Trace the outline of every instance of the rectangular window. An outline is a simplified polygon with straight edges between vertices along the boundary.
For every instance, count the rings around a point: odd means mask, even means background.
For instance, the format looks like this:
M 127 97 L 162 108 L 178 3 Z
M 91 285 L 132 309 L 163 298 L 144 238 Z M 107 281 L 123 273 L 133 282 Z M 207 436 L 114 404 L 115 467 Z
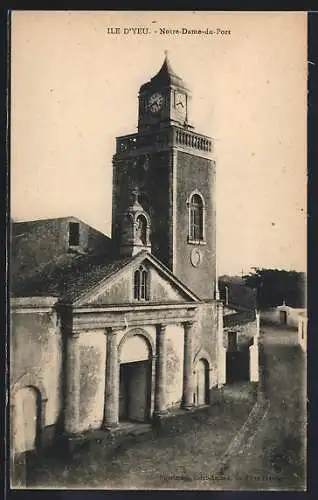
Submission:
M 70 222 L 69 225 L 69 246 L 79 246 L 80 243 L 79 238 L 79 223 L 75 222 Z
M 202 240 L 203 236 L 203 224 L 202 215 L 200 211 L 194 207 L 191 207 L 190 212 L 190 238 L 195 241 Z

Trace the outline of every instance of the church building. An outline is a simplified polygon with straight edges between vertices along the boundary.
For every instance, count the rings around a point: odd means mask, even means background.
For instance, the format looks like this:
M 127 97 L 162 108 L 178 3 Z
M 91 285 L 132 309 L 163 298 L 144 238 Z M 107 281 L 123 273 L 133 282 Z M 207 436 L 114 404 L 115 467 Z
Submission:
M 218 295 L 216 255 L 216 165 L 213 139 L 196 131 L 191 123 L 191 93 L 187 84 L 172 70 L 167 55 L 159 72 L 140 87 L 138 99 L 138 132 L 116 138 L 116 149 L 113 159 L 112 226 L 111 239 L 74 217 L 70 217 L 14 223 L 12 228 L 10 394 L 11 426 L 11 449 L 16 455 L 51 444 L 60 435 L 76 440 L 98 429 L 111 432 L 128 422 L 156 424 L 176 410 L 183 411 L 213 403 L 214 394 L 226 383 L 226 340 L 223 327 L 223 304 Z

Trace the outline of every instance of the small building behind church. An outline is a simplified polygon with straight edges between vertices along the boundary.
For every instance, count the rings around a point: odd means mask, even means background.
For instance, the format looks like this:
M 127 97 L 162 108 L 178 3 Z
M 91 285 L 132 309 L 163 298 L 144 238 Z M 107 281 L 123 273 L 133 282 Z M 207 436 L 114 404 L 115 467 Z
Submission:
M 110 238 L 75 217 L 70 217 L 14 223 L 12 228 L 10 393 L 11 427 L 11 448 L 14 458 L 49 445 L 62 436 L 67 442 L 77 441 L 98 428 L 108 433 L 127 422 L 156 424 L 176 409 L 189 409 L 213 403 L 215 393 L 226 383 L 226 354 L 231 342 L 224 334 L 223 322 L 228 323 L 218 293 L 216 267 L 216 216 L 215 187 L 216 165 L 213 139 L 195 131 L 191 123 L 190 109 L 191 93 L 186 84 L 172 69 L 167 56 L 160 70 L 151 80 L 140 87 L 138 129 L 136 133 L 117 138 L 113 163 L 112 234 Z M 257 345 L 254 341 L 257 328 L 239 329 L 249 348 L 255 344 L 252 381 L 257 381 Z M 256 324 L 254 315 L 241 321 L 237 315 L 227 327 L 232 329 L 239 324 Z

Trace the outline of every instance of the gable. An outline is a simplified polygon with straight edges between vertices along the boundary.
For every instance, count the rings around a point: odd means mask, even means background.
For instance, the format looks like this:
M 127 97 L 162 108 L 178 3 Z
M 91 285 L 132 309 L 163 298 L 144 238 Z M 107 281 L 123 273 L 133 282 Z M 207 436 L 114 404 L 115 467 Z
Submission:
M 166 269 L 155 261 L 149 256 L 143 254 L 143 258 L 137 256 L 120 270 L 108 279 L 102 280 L 94 289 L 90 290 L 75 302 L 76 305 L 109 305 L 133 303 L 165 303 L 190 302 L 199 300 Z M 134 278 L 135 272 L 141 265 L 146 271 L 148 276 L 147 280 L 149 293 L 147 301 L 139 301 L 134 298 Z
M 106 283 L 100 286 L 90 294 L 91 295 L 84 300 L 83 305 L 88 304 L 102 305 L 119 304 L 123 304 L 128 303 L 132 301 L 133 289 L 133 282 L 131 269 L 124 269 L 124 272 L 120 273 L 112 279 L 106 281 Z
M 150 269 L 150 281 L 151 285 L 150 290 L 150 296 L 152 301 L 157 302 L 167 302 L 186 301 L 187 299 L 184 293 L 182 293 L 176 286 L 170 282 L 157 271 L 154 269 Z

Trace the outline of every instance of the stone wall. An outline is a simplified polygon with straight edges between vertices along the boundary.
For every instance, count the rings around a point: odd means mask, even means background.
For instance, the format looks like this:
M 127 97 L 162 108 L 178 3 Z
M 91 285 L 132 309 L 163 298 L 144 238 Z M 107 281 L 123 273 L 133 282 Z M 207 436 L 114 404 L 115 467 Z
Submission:
M 298 341 L 301 348 L 305 353 L 307 350 L 307 334 L 308 318 L 305 316 L 299 316 L 298 331 Z
M 176 255 L 176 265 L 175 274 L 182 281 L 195 293 L 202 299 L 214 299 L 216 252 L 215 232 L 216 228 L 215 179 L 215 167 L 212 161 L 207 159 L 183 152 L 177 152 L 176 180 L 176 247 L 175 251 Z M 204 198 L 206 208 L 205 217 L 205 244 L 199 245 L 188 244 L 189 220 L 187 201 L 191 193 L 197 188 Z M 197 267 L 193 266 L 190 259 L 191 252 L 194 248 L 199 248 L 202 256 L 202 263 Z
M 109 284 L 106 289 L 101 291 L 100 295 L 96 296 L 91 303 L 98 304 L 117 304 L 131 302 L 133 299 L 133 274 L 130 268 L 129 273 L 126 273 L 119 278 L 117 278 L 115 282 Z
M 183 382 L 183 370 L 184 348 L 184 330 L 182 325 L 168 325 L 166 330 L 167 342 L 167 362 L 166 366 L 167 374 L 166 400 L 168 408 L 173 407 L 180 406 L 182 398 Z
M 166 279 L 159 275 L 159 273 L 153 269 L 150 268 L 150 300 L 158 303 L 171 301 L 176 302 L 185 298 L 177 291 L 175 286 L 171 285 Z
M 50 442 L 54 437 L 55 428 L 60 416 L 62 402 L 61 398 L 62 376 L 62 343 L 59 319 L 54 311 L 46 312 L 17 312 L 13 309 L 11 320 L 10 379 L 10 388 L 11 399 L 10 404 L 15 407 L 13 417 L 25 422 L 19 413 L 24 409 L 15 404 L 15 398 L 19 391 L 25 386 L 34 388 L 39 398 L 37 402 L 39 406 L 44 402 L 42 408 L 43 412 L 40 424 L 43 442 Z M 17 443 L 18 448 L 21 452 L 21 446 Z
M 113 161 L 113 186 L 112 209 L 112 238 L 116 247 L 120 247 L 121 223 L 124 213 L 127 209 L 133 188 L 138 185 L 140 192 L 139 201 L 144 209 L 149 215 L 151 222 L 151 241 L 152 253 L 167 266 L 171 268 L 170 263 L 171 231 L 172 224 L 169 219 L 170 213 L 170 193 L 173 187 L 169 186 L 171 154 L 169 151 L 159 152 L 151 151 L 150 147 L 146 168 L 144 162 L 144 154 L 138 154 L 138 151 L 133 151 L 128 155 L 115 155 Z
M 215 264 L 216 257 L 215 250 L 216 216 L 215 199 L 215 165 L 214 161 L 198 156 L 180 151 L 167 150 L 163 151 L 155 151 L 156 143 L 149 145 L 146 164 L 144 159 L 145 154 L 135 149 L 128 153 L 116 154 L 113 160 L 113 197 L 112 201 L 113 219 L 112 235 L 115 246 L 120 244 L 120 227 L 124 212 L 126 211 L 133 187 L 138 186 L 140 191 L 139 201 L 151 219 L 151 241 L 152 253 L 168 267 L 173 271 L 175 275 L 200 297 L 210 299 L 214 297 Z M 188 243 L 188 223 L 189 219 L 187 201 L 189 196 L 197 188 L 203 195 L 206 204 L 205 221 L 205 244 L 200 245 L 200 250 L 202 254 L 202 262 L 199 267 L 195 267 L 191 264 L 190 257 L 191 250 L 196 246 Z
M 80 353 L 79 357 L 80 363 L 80 424 L 81 430 L 96 429 L 100 427 L 103 419 L 104 405 L 105 379 L 106 353 L 106 336 L 103 330 L 93 330 L 81 333 L 79 345 Z
M 12 234 L 12 258 L 11 271 L 13 275 L 22 273 L 26 276 L 34 271 L 37 267 L 45 264 L 49 261 L 62 255 L 69 251 L 69 222 L 78 222 L 80 226 L 79 231 L 80 242 L 79 247 L 84 251 L 90 251 L 96 253 L 105 253 L 109 252 L 111 248 L 111 244 L 110 240 L 107 236 L 74 217 L 67 217 L 65 218 L 60 218 L 17 223 L 13 223 Z
M 217 304 L 212 302 L 211 303 L 201 304 L 198 313 L 198 323 L 196 328 L 193 349 L 195 362 L 202 358 L 207 360 L 209 364 L 209 381 L 210 389 L 217 385 L 218 379 L 218 351 L 217 328 Z
M 261 321 L 264 323 L 279 325 L 284 325 L 288 326 L 292 328 L 298 329 L 298 324 L 300 315 L 306 310 L 302 308 L 294 308 L 287 305 L 282 305 L 274 308 L 271 308 L 261 311 Z
M 256 334 L 257 330 L 257 323 L 256 318 L 255 320 L 242 324 L 238 324 L 227 327 L 224 327 L 224 344 L 227 350 L 228 346 L 228 332 L 237 332 L 237 343 L 238 351 L 249 347 L 253 342 L 253 338 Z

